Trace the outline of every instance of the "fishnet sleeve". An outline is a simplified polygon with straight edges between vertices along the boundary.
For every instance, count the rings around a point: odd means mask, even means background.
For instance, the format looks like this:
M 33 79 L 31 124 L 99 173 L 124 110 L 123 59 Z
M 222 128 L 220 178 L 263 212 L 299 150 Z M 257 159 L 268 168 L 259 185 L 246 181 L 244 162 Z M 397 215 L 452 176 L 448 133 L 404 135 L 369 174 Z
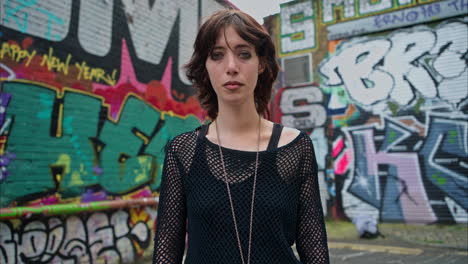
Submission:
M 186 225 L 186 203 L 182 175 L 182 166 L 176 154 L 177 144 L 172 141 L 168 147 L 166 153 L 163 170 L 158 211 L 153 260 L 153 264 L 178 263 L 182 263 L 185 245 Z
M 317 165 L 314 151 L 312 143 L 308 136 L 304 143 L 304 157 L 301 169 L 301 182 L 299 203 L 297 232 L 296 243 L 298 253 L 302 263 L 307 264 L 329 263 L 329 256 L 326 231 L 324 221 L 317 175 Z

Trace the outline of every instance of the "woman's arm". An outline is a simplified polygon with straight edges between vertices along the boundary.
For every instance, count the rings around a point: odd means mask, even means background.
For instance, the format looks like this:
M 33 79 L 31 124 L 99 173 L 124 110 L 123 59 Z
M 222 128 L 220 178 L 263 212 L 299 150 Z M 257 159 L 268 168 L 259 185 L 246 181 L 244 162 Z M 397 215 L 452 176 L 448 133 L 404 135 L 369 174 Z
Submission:
M 154 249 L 153 264 L 178 263 L 182 263 L 185 245 L 186 225 L 186 200 L 183 183 L 181 168 L 181 164 L 177 158 L 174 141 L 171 143 L 166 151 L 161 185 L 157 221 Z
M 298 212 L 298 224 L 296 234 L 296 244 L 299 256 L 302 263 L 307 264 L 329 263 L 329 256 L 326 231 L 324 221 L 317 175 L 317 165 L 313 146 L 309 137 L 304 147 L 304 159 L 301 168 L 301 178 L 300 194 Z

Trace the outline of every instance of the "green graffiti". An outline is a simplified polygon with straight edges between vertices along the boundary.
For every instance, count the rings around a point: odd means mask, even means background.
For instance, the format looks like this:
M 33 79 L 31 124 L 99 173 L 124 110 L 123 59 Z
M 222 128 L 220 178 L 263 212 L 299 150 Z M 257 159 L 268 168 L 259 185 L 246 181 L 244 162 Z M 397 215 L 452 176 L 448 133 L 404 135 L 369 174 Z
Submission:
M 135 176 L 134 171 L 141 168 L 138 158 L 141 157 L 151 160 L 151 167 L 156 166 L 152 155 L 140 155 L 139 152 L 144 143 L 143 138 L 148 138 L 156 126 L 160 117 L 160 113 L 146 106 L 144 102 L 131 96 L 127 101 L 122 112 L 118 123 L 106 122 L 99 138 L 105 145 L 102 150 L 101 155 L 101 163 L 103 170 L 102 180 L 101 184 L 105 187 L 106 190 L 119 193 L 128 190 L 128 186 L 133 185 Z
M 322 86 L 320 87 L 322 91 L 326 94 L 328 94 L 331 99 L 333 96 L 333 100 L 337 102 L 340 105 L 348 105 L 352 102 L 351 101 L 344 87 L 339 85 L 337 86 Z
M 100 185 L 108 194 L 121 194 L 149 184 L 154 191 L 159 187 L 164 157 L 164 147 L 168 141 L 180 133 L 191 130 L 201 123 L 194 115 L 185 118 L 163 114 L 137 97 L 129 96 L 125 103 L 117 121 L 109 120 L 106 114 L 108 110 L 100 98 L 84 93 L 66 90 L 61 98 L 54 90 L 38 85 L 19 82 L 4 82 L 2 91 L 12 95 L 6 114 L 14 119 L 10 129 L 6 149 L 10 153 L 14 153 L 17 157 L 8 165 L 9 177 L 0 184 L 0 207 L 8 206 L 14 201 L 20 201 L 42 198 L 48 193 L 58 193 L 62 198 L 79 197 L 87 187 Z
M 457 141 L 458 134 L 456 130 L 449 130 L 448 133 L 448 142 L 452 144 L 455 144 Z
M 418 99 L 414 107 L 414 110 L 416 114 L 419 114 L 421 110 L 421 106 L 423 106 L 425 101 L 425 99 L 421 97 L 419 98 Z
M 63 108 L 62 127 L 57 129 L 62 131 L 62 140 L 66 141 L 67 150 L 60 151 L 60 154 L 65 154 L 70 155 L 69 173 L 64 175 L 61 184 L 60 191 L 67 197 L 71 197 L 79 195 L 82 191 L 82 187 L 93 184 L 99 183 L 97 176 L 93 172 L 93 167 L 94 153 L 89 138 L 97 135 L 99 119 L 99 114 L 102 103 L 99 99 L 84 94 L 65 91 L 63 98 Z M 60 126 L 60 120 L 57 119 L 58 126 Z
M 388 141 L 391 143 L 394 142 L 394 141 L 396 137 L 396 132 L 394 131 L 389 131 L 388 137 Z
M 447 182 L 445 181 L 447 181 L 445 177 L 444 176 L 440 176 L 439 178 L 439 174 L 438 172 L 436 173 L 431 175 L 432 179 L 433 179 L 438 183 L 436 184 L 443 185 Z
M 389 101 L 387 103 L 388 107 L 392 113 L 393 116 L 396 116 L 398 113 L 399 109 L 399 105 L 396 103 Z
M 31 85 L 19 83 L 3 83 L 3 91 L 13 95 L 7 109 L 7 115 L 12 116 L 14 121 L 10 128 L 7 144 L 7 151 L 16 155 L 16 159 L 11 162 L 8 167 L 10 174 L 6 181 L 0 184 L 1 195 L 0 199 L 2 207 L 12 201 L 19 197 L 40 192 L 47 192 L 57 188 L 56 183 L 51 179 L 51 175 L 48 165 L 54 163 L 57 159 L 57 153 L 52 149 L 70 148 L 70 146 L 64 146 L 62 139 L 50 137 L 50 129 L 53 121 L 51 117 L 53 108 L 51 102 L 56 96 L 54 91 Z
M 185 119 L 183 119 L 173 116 L 165 115 L 164 121 L 164 125 L 149 144 L 145 150 L 146 153 L 152 153 L 156 156 L 157 170 L 157 175 L 161 175 L 162 171 L 162 165 L 164 161 L 164 147 L 168 141 L 176 135 L 180 134 L 180 131 L 188 131 L 192 129 L 200 124 L 199 120 L 195 116 L 190 116 Z M 156 189 L 160 184 L 161 177 L 156 177 L 155 181 L 151 181 L 151 185 L 153 189 Z

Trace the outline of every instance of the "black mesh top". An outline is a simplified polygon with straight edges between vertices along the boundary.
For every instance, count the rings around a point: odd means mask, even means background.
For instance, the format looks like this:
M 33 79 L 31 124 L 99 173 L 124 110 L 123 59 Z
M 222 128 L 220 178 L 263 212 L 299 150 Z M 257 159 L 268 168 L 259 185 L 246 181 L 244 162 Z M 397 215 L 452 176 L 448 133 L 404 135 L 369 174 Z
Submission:
M 153 263 L 181 263 L 184 255 L 186 228 L 188 229 L 188 245 L 185 263 L 192 264 L 204 263 L 235 264 L 241 262 L 218 146 L 205 137 L 206 125 L 193 131 L 179 135 L 170 142 L 166 151 L 158 212 Z M 260 152 L 258 169 L 252 237 L 251 264 L 329 263 L 327 241 L 317 177 L 317 167 L 312 142 L 306 134 L 300 133 L 291 143 Z M 233 200 L 244 255 L 247 257 L 251 198 L 256 157 L 256 152 L 244 151 L 222 148 Z M 300 263 L 296 258 L 291 247 L 295 242 L 300 259 Z

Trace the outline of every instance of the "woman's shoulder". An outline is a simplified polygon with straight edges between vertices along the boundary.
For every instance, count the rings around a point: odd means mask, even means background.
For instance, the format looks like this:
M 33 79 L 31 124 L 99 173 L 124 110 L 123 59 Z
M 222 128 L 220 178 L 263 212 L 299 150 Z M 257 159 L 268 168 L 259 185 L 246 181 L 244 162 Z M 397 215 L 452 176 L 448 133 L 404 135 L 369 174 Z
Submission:
M 280 138 L 279 137 L 278 147 L 284 146 L 289 144 L 297 140 L 298 139 L 300 139 L 303 133 L 299 130 L 298 129 L 284 126 L 283 127 Z
M 190 146 L 195 146 L 198 135 L 199 132 L 202 126 L 200 126 L 192 130 L 184 132 L 176 136 L 170 140 L 166 146 L 166 151 L 169 150 L 176 152 L 181 152 L 186 151 L 186 149 L 192 147 Z

